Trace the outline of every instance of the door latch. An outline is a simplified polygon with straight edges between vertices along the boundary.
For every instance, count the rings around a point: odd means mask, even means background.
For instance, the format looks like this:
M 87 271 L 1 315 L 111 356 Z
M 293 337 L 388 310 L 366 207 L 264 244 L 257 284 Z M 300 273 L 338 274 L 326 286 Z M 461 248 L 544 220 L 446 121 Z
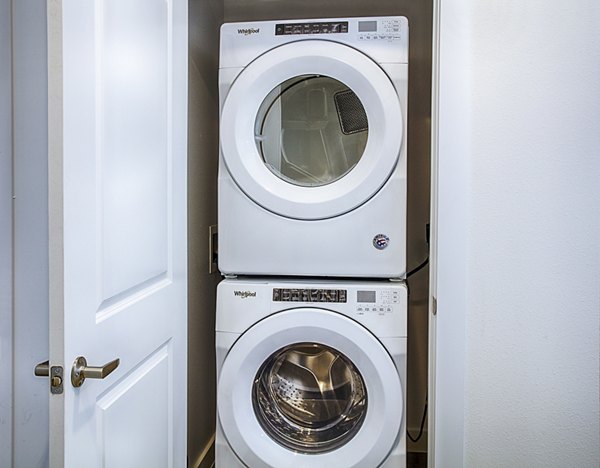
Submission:
M 63 367 L 59 366 L 49 366 L 49 361 L 44 361 L 44 362 L 37 364 L 34 369 L 34 375 L 41 377 L 50 377 L 50 390 L 51 394 L 63 394 Z

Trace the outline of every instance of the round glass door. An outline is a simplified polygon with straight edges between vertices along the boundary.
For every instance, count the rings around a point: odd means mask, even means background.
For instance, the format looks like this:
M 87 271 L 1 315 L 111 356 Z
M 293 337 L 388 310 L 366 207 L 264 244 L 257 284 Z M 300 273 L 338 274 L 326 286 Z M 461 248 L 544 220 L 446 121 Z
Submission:
M 344 84 L 334 78 L 318 75 L 302 75 L 287 80 L 273 89 L 263 101 L 258 111 L 255 126 L 255 137 L 258 151 L 267 167 L 276 175 L 287 182 L 302 186 L 320 186 L 335 182 L 354 168 L 364 153 L 368 136 L 368 121 L 366 112 L 358 96 Z
M 388 351 L 372 333 L 353 320 L 337 312 L 307 307 L 278 312 L 260 320 L 237 338 L 229 349 L 219 370 L 217 404 L 218 419 L 227 442 L 245 466 L 302 467 L 325 467 L 358 468 L 380 466 L 396 442 L 403 418 L 403 391 L 399 373 Z M 225 341 L 232 340 L 231 333 L 223 332 Z M 398 352 L 403 346 L 398 341 L 395 346 Z M 222 338 L 221 332 L 217 332 L 217 342 Z
M 319 220 L 342 215 L 358 207 L 377 193 L 398 166 L 404 172 L 405 161 L 400 161 L 403 138 L 403 119 L 400 99 L 390 78 L 378 64 L 356 49 L 330 41 L 304 40 L 278 46 L 258 57 L 239 72 L 229 88 L 222 105 L 220 125 L 220 147 L 224 169 L 247 197 L 260 206 L 279 215 L 294 219 Z
M 364 420 L 367 409 L 367 395 L 365 383 L 357 368 L 344 354 L 326 345 L 315 343 L 299 343 L 282 348 L 271 355 L 260 368 L 254 381 L 252 396 L 254 411 L 259 422 L 265 431 L 272 439 L 286 448 L 305 453 L 324 453 L 335 449 L 350 441 L 359 430 Z

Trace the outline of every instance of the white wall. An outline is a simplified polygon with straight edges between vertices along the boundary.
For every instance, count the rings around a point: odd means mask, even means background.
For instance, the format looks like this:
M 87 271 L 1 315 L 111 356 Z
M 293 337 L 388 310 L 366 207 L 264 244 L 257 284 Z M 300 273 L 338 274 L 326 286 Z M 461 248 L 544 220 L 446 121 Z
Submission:
M 440 166 L 458 168 L 459 194 L 467 194 L 457 209 L 459 227 L 451 225 L 451 213 L 439 216 L 450 224 L 440 227 L 440 242 L 446 233 L 464 234 L 465 257 L 454 257 L 458 283 L 447 269 L 438 276 L 439 316 L 454 317 L 465 326 L 445 348 L 444 359 L 463 358 L 464 404 L 456 402 L 465 417 L 456 421 L 454 435 L 435 431 L 443 443 L 436 448 L 436 466 L 452 466 L 462 456 L 465 467 L 598 467 L 600 462 L 599 371 L 600 261 L 600 4 L 594 0 L 574 0 L 559 3 L 540 0 L 516 1 L 441 0 L 442 26 L 458 20 L 461 28 L 442 30 L 441 41 L 456 45 L 442 54 L 442 89 L 445 75 L 462 75 L 466 88 L 457 80 L 452 84 L 464 100 L 450 104 L 441 117 L 441 128 L 459 127 L 458 141 L 440 149 Z M 448 198 L 455 195 L 441 184 L 439 202 L 452 211 Z M 451 452 L 464 435 L 463 454 L 445 458 L 444 445 Z M 457 386 L 439 371 L 439 391 Z M 453 52 L 465 60 L 451 71 Z M 437 416 L 442 419 L 450 401 L 437 406 Z M 442 102 L 449 103 L 453 88 L 442 90 Z M 442 261 L 452 257 L 440 247 Z M 438 321 L 438 334 L 448 337 L 444 329 Z M 458 299 L 447 296 L 454 286 Z

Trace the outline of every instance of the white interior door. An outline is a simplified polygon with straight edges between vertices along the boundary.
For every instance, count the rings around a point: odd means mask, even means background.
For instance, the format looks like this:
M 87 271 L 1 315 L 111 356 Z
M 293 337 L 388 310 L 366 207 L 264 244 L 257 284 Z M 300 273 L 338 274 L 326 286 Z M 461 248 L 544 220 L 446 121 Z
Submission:
M 64 369 L 62 392 L 50 395 L 50 458 L 52 467 L 184 467 L 186 455 L 186 333 L 187 311 L 186 230 L 187 0 L 49 0 L 48 20 L 49 51 L 50 367 Z M 119 367 L 103 378 L 92 379 L 93 370 L 82 372 L 89 377 L 77 388 L 70 377 L 74 360 L 82 355 L 90 366 L 101 366 L 119 358 Z

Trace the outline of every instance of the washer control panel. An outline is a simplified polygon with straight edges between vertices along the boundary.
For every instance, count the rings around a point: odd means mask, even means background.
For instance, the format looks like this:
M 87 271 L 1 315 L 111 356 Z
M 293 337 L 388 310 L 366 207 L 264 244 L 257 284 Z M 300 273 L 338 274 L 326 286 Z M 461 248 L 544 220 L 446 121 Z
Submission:
M 347 304 L 354 308 L 354 312 L 358 315 L 373 314 L 384 315 L 393 313 L 399 304 L 401 304 L 402 296 L 398 289 L 361 289 L 350 291 L 344 289 L 314 288 L 272 288 L 272 298 L 273 302 L 318 303 L 332 303 Z
M 327 289 L 317 288 L 313 289 L 287 288 L 273 288 L 272 296 L 273 302 L 292 302 L 315 303 L 347 303 L 347 289 Z
M 401 21 L 398 19 L 389 18 L 391 19 L 383 19 L 378 21 L 372 20 L 364 20 L 358 21 L 358 39 L 362 41 L 399 41 L 401 38 Z
M 358 315 L 374 314 L 383 315 L 392 314 L 399 306 L 402 298 L 400 292 L 396 289 L 381 289 L 377 290 L 356 290 L 356 301 L 355 310 Z
M 342 314 L 358 322 L 378 337 L 405 337 L 407 332 L 407 288 L 405 283 L 382 280 L 360 281 L 339 281 L 330 279 L 299 282 L 291 281 L 267 282 L 264 289 L 260 289 L 255 284 L 248 282 L 252 287 L 239 285 L 240 280 L 230 280 L 235 283 L 233 295 L 241 288 L 245 291 L 257 291 L 255 297 L 265 306 L 269 307 L 272 313 L 296 309 L 313 309 Z M 257 303 L 249 307 L 245 301 L 236 300 L 234 304 L 240 308 L 240 314 L 244 315 L 243 309 L 253 310 L 261 305 Z

